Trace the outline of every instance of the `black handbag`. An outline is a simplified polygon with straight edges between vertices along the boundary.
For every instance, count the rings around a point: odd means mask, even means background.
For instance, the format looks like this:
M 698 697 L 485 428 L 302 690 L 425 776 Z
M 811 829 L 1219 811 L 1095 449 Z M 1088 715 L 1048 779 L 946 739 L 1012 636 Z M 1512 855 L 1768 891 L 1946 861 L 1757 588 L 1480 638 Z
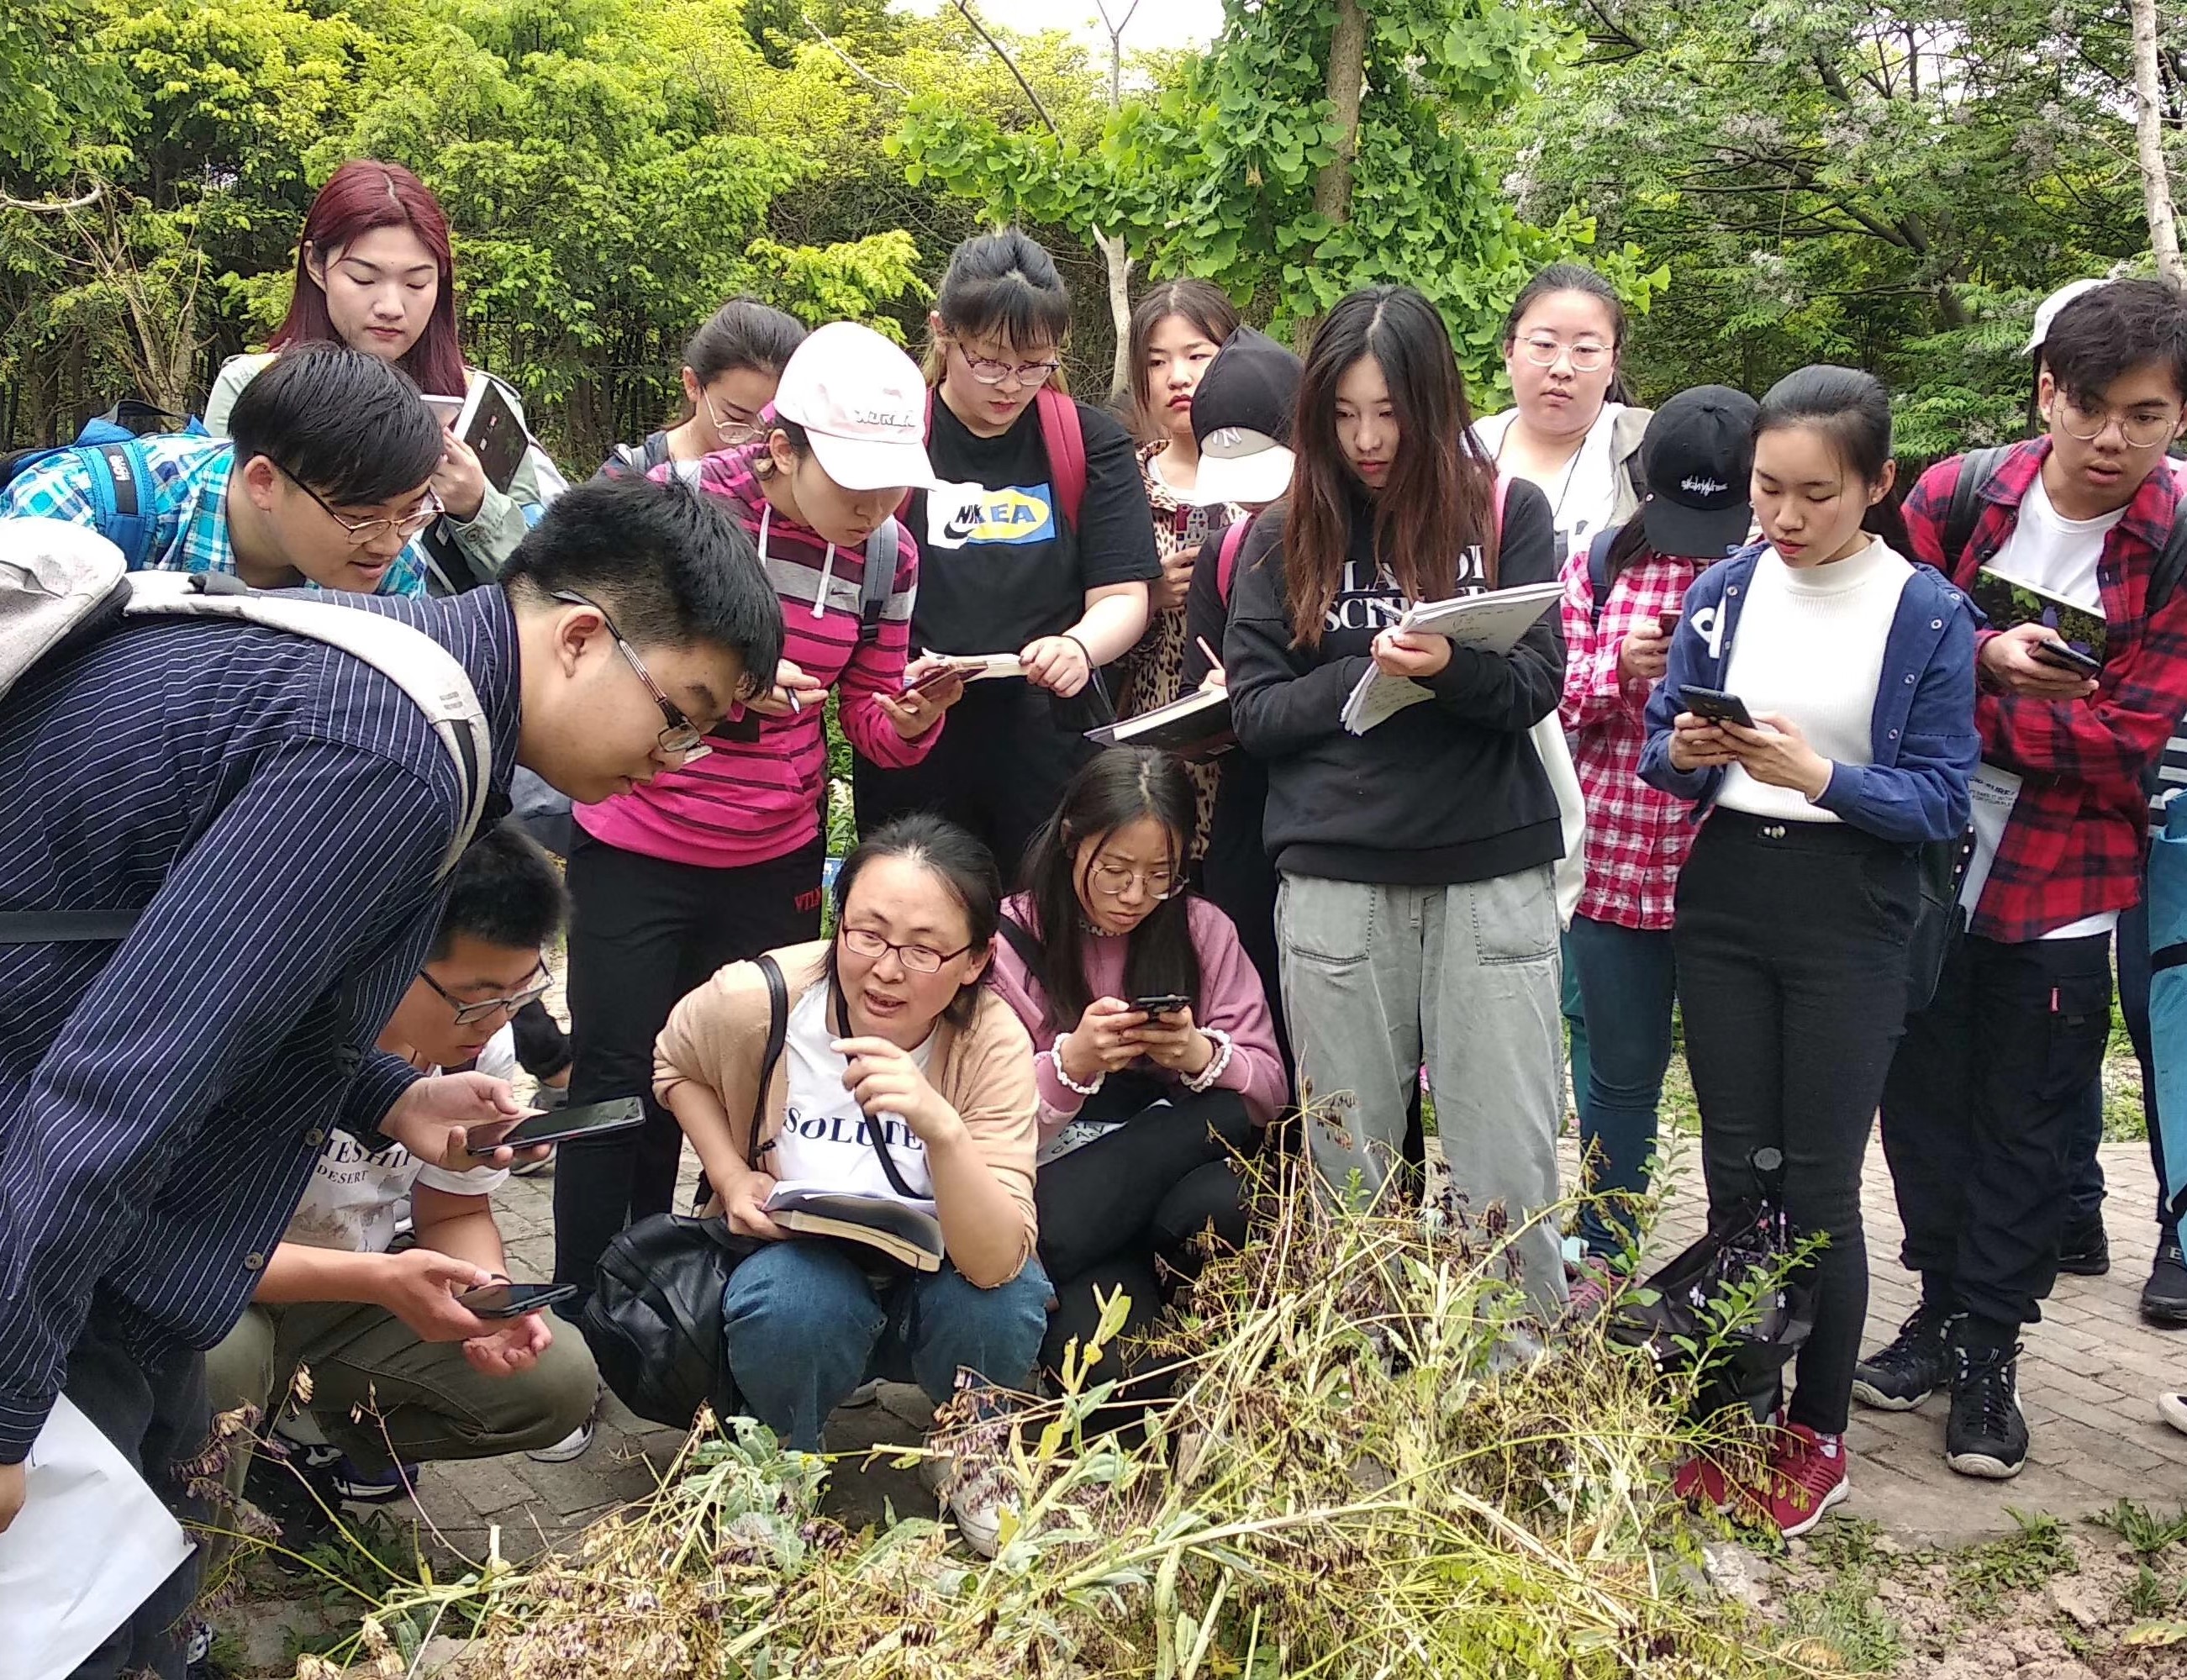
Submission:
M 1934 997 L 1952 941 L 1964 930 L 1967 918 L 1957 900 L 1973 850 L 1972 830 L 1958 839 L 1926 843 L 1916 848 L 1919 899 L 1915 920 L 1908 939 L 1909 981 L 1907 1011 L 1909 1016 L 1926 1009 Z
M 1743 1405 L 1764 1420 L 1776 1409 L 1781 1371 L 1813 1329 L 1815 1304 L 1812 1283 L 1796 1274 L 1762 1292 L 1754 1315 L 1719 1339 L 1720 1306 L 1736 1290 L 1751 1287 L 1796 1250 L 1799 1239 L 1782 1207 L 1783 1159 L 1779 1150 L 1763 1147 L 1749 1156 L 1756 1194 L 1712 1219 L 1706 1234 L 1619 1299 L 1608 1329 L 1612 1341 L 1645 1351 L 1661 1371 L 1688 1371 L 1706 1350 L 1709 1363 L 1697 1396 L 1695 1415 L 1706 1419 L 1729 1406 Z
M 762 1247 L 762 1240 L 731 1231 L 725 1218 L 661 1214 L 639 1221 L 615 1237 L 599 1262 L 594 1286 L 580 1317 L 580 1329 L 606 1385 L 636 1415 L 677 1429 L 688 1429 L 702 1405 L 711 1405 L 718 1418 L 731 1417 L 744 1410 L 729 1372 L 721 1331 L 723 1291 L 736 1265 Z M 762 1130 L 767 1090 L 785 1043 L 788 1014 L 787 986 L 774 959 L 763 954 L 756 962 L 769 989 L 771 1015 L 746 1147 L 750 1158 Z

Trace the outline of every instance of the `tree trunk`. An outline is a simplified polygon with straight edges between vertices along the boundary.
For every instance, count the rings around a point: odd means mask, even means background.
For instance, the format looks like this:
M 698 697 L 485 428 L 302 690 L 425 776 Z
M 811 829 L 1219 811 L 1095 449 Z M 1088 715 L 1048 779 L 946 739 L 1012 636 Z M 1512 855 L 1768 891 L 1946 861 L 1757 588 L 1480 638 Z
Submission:
M 1116 339 L 1110 391 L 1111 396 L 1129 389 L 1131 382 L 1129 336 L 1132 306 L 1128 287 L 1132 261 L 1125 239 L 1120 235 L 1106 234 L 1097 229 L 1094 236 L 1106 267 L 1109 300 Z
M 2138 160 L 2142 178 L 2145 212 L 2158 273 L 2175 284 L 2187 285 L 2187 263 L 2183 261 L 2163 147 L 2163 103 L 2158 69 L 2157 0 L 2129 0 L 2133 33 Z
M 1364 83 L 1367 17 L 1361 0 L 1338 0 L 1337 14 L 1330 39 L 1325 87 L 1341 132 L 1335 158 L 1321 170 L 1315 183 L 1314 211 L 1334 224 L 1348 222 Z M 1294 332 L 1297 348 L 1303 355 L 1318 321 L 1318 317 L 1301 318 Z

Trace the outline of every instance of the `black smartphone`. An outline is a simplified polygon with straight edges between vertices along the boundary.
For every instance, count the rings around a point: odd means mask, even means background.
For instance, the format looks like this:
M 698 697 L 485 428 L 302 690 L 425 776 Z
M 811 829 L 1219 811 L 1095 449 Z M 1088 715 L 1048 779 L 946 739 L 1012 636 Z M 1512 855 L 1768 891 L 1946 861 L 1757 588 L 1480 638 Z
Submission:
M 503 1320 L 525 1316 L 573 1298 L 580 1291 L 576 1284 L 515 1284 L 495 1282 L 458 1295 L 457 1302 L 481 1318 Z
M 1186 1008 L 1191 1000 L 1184 995 L 1173 993 L 1147 996 L 1131 999 L 1132 1009 L 1145 1013 L 1150 1019 L 1175 1013 Z
M 469 1146 L 469 1155 L 486 1155 L 502 1147 L 521 1149 L 629 1129 L 643 1123 L 643 1104 L 638 1098 L 627 1098 L 576 1107 L 569 1107 L 525 1118 L 503 1137 L 490 1143 Z
M 2100 676 L 2103 667 L 2100 660 L 2061 640 L 2050 640 L 2032 643 L 2029 656 L 2038 662 L 2089 677 Z
M 1681 701 L 1684 710 L 1706 721 L 1718 723 L 1728 722 L 1751 728 L 1756 727 L 1742 700 L 1727 692 L 1687 685 L 1681 691 Z

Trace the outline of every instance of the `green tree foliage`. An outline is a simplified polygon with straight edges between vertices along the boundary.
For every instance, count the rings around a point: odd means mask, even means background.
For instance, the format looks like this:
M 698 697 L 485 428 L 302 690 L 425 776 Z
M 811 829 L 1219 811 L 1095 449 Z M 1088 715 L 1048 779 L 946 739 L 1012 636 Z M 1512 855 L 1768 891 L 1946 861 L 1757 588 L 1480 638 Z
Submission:
M 1228 0 L 1223 31 L 1208 54 L 1187 61 L 1173 85 L 1051 133 L 1022 108 L 998 121 L 930 96 L 912 102 L 898 143 L 914 183 L 934 179 L 991 216 L 1057 223 L 1088 238 L 1095 228 L 1124 233 L 1155 273 L 1212 278 L 1279 330 L 1317 315 L 1358 284 L 1401 280 L 1421 287 L 1444 312 L 1471 378 L 1495 379 L 1501 315 L 1529 271 L 1594 239 L 1589 219 L 1560 206 L 1543 228 L 1513 214 L 1470 138 L 1521 98 L 1557 41 L 1527 9 L 1477 0 L 1375 0 L 1367 4 L 1364 86 L 1347 211 L 1341 219 L 1316 207 L 1317 187 L 1345 137 L 1326 78 L 1338 8 L 1332 0 Z M 1661 277 L 1644 273 L 1636 251 L 1602 250 L 1595 258 L 1642 307 Z
M 409 164 L 440 196 L 455 229 L 468 352 L 523 388 L 543 434 L 581 467 L 667 413 L 682 340 L 727 295 L 750 290 L 807 318 L 868 317 L 902 338 L 924 312 L 926 273 L 959 226 L 932 194 L 912 194 L 880 149 L 902 102 L 887 84 L 908 76 L 989 109 L 1008 77 L 964 53 L 948 30 L 889 15 L 877 0 L 844 0 L 812 10 L 835 44 L 789 34 L 806 9 L 729 0 L 42 0 L 45 45 L 65 18 L 83 65 L 48 76 L 39 126 L 14 111 L 0 125 L 0 193 L 28 199 L 100 187 L 98 213 L 67 217 L 0 209 L 0 380 L 14 401 L 0 422 L 21 441 L 66 428 L 142 377 L 142 329 L 151 317 L 188 325 L 156 346 L 165 364 L 205 351 L 176 400 L 200 391 L 217 357 L 261 342 L 288 306 L 297 228 L 316 188 L 346 159 L 370 155 Z M 20 23 L 14 11 L 0 26 L 0 73 L 11 75 Z M 1050 52 L 1043 73 L 1092 78 Z
M 1586 47 L 1500 128 L 1510 165 L 1504 183 L 1522 214 L 1540 217 L 1583 208 L 1598 216 L 1605 238 L 1633 242 L 1672 270 L 1673 289 L 1636 343 L 1633 365 L 1645 391 L 1661 394 L 1702 379 L 1725 379 L 1757 391 L 1791 368 L 1821 359 L 1870 366 L 1898 391 L 1901 448 L 1924 456 L 2016 433 L 2027 394 L 2023 344 L 2033 301 L 2058 284 L 2135 262 L 2148 244 L 2134 172 L 2126 8 L 2108 0 L 1550 0 Z M 2171 28 L 2172 97 L 2179 101 L 2187 28 Z

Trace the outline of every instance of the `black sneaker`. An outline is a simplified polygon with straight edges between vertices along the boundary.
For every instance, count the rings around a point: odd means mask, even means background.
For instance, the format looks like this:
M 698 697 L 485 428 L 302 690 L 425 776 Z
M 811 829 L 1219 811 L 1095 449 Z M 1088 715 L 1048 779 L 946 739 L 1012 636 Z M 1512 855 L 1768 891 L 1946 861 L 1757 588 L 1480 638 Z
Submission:
M 2176 1230 L 2166 1233 L 2157 1250 L 2150 1278 L 2141 1292 L 2139 1307 L 2144 1320 L 2161 1327 L 2187 1327 L 2187 1258 Z
M 1962 1475 L 1991 1480 L 2007 1480 L 2019 1475 L 2026 1462 L 2029 1436 L 2016 1393 L 2016 1362 L 2021 1348 L 2016 1344 L 1983 1355 L 1955 1347 L 1950 1414 L 1947 1424 L 1945 1455 L 1948 1467 Z
M 1858 1363 L 1852 1387 L 1852 1398 L 1872 1408 L 1896 1412 L 1910 1411 L 1920 1406 L 1950 1376 L 1952 1334 L 1962 1316 L 1925 1302 L 1902 1325 L 1896 1339 Z
M 2099 1277 L 2107 1274 L 2110 1266 L 2107 1234 L 2100 1215 L 2093 1220 L 2069 1228 L 2061 1238 L 2058 1271 L 2076 1276 Z

